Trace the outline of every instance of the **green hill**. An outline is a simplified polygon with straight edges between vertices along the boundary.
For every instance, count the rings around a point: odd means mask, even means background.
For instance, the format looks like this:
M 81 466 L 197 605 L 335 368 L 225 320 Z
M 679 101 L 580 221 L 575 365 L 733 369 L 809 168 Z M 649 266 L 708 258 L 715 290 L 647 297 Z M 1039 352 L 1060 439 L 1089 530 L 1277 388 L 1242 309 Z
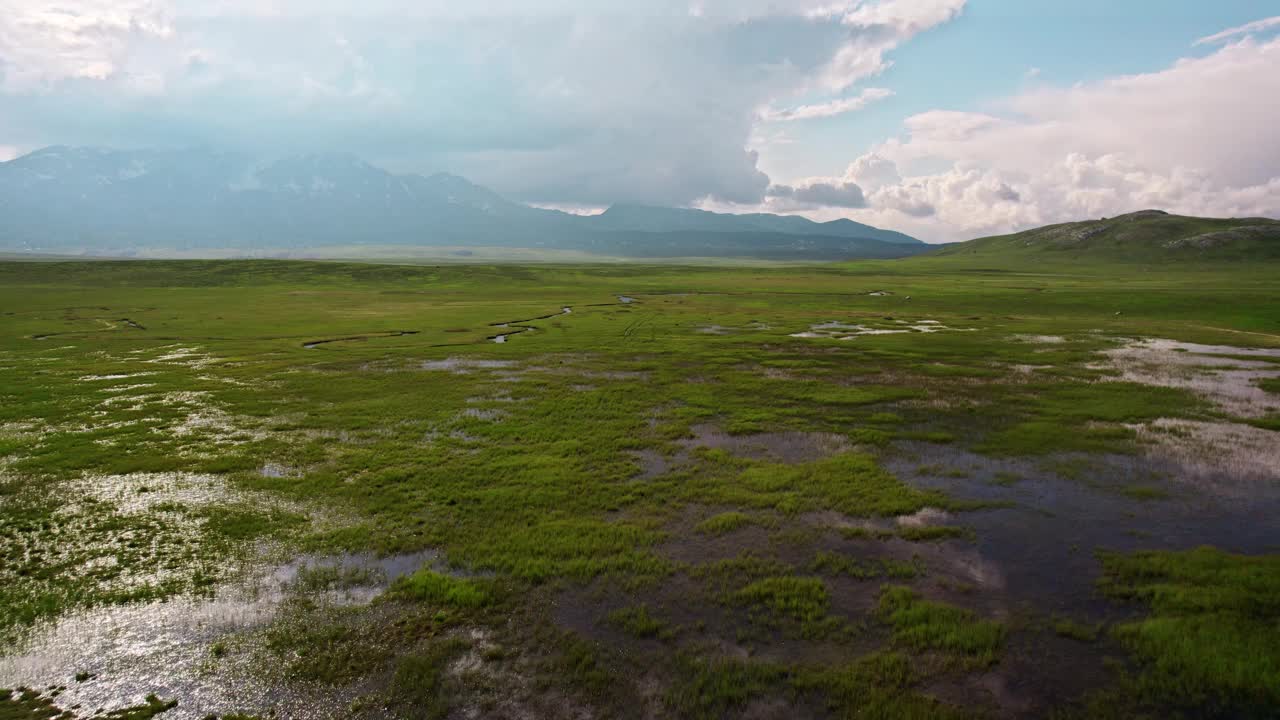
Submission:
M 1158 210 L 1145 210 L 1116 217 L 1052 225 L 1007 235 L 989 237 L 948 245 L 930 253 L 926 257 L 951 257 L 986 261 L 1004 259 L 1021 262 L 1086 261 L 1091 259 L 1153 263 L 1175 263 L 1191 261 L 1237 261 L 1280 260 L 1280 221 L 1261 218 L 1215 219 L 1172 215 Z

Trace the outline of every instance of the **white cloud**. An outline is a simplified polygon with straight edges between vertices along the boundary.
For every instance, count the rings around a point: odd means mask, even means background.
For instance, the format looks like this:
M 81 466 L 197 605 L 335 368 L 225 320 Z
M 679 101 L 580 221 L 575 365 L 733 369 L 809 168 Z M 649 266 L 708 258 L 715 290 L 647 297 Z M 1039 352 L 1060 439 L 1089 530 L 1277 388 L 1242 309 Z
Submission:
M 1255 21 L 1200 38 L 1194 42 L 1195 46 L 1217 43 L 1242 36 L 1264 32 L 1273 28 L 1280 28 L 1280 16 L 1275 16 Z
M 887 140 L 851 163 L 842 177 L 806 179 L 807 184 L 854 183 L 864 190 L 868 208 L 850 213 L 833 207 L 811 213 L 824 219 L 839 215 L 897 228 L 934 240 L 957 240 L 1051 223 L 1114 215 L 1145 208 L 1208 216 L 1280 216 L 1280 133 L 1275 130 L 1280 92 L 1280 37 L 1263 43 L 1245 37 L 1204 57 L 1181 59 L 1160 72 L 1117 77 L 1069 87 L 1035 87 L 997 104 L 988 112 L 929 111 L 906 119 L 904 136 Z
M 821 81 L 823 86 L 832 91 L 841 91 L 861 80 L 878 75 L 886 70 L 892 64 L 884 56 L 906 40 L 924 31 L 951 21 L 962 12 L 967 0 L 883 0 L 877 3 L 849 2 L 828 6 L 814 14 L 840 17 L 842 24 L 851 29 L 851 38 L 836 54 L 823 73 Z
M 857 183 L 839 180 L 812 179 L 793 185 L 772 185 L 767 190 L 766 197 L 775 209 L 784 210 L 810 209 L 820 207 L 851 208 L 863 208 L 868 206 L 863 190 Z
M 55 4 L 18 1 L 7 3 L 0 15 L 0 90 L 32 91 L 61 80 L 78 78 L 104 80 L 118 72 L 132 49 L 148 40 L 171 37 L 173 30 L 170 14 L 163 3 L 150 0 L 63 0 Z
M 56 143 L 118 146 L 199 144 L 266 152 L 349 151 L 401 171 L 451 170 L 520 199 L 595 206 L 621 200 L 684 205 L 705 196 L 736 202 L 760 202 L 769 183 L 753 149 L 762 136 L 756 111 L 812 98 L 809 105 L 785 112 L 801 117 L 847 112 L 885 92 L 878 89 L 828 101 L 816 89 L 846 90 L 850 83 L 887 65 L 889 54 L 916 33 L 952 18 L 964 0 L 851 2 L 832 10 L 819 0 L 493 0 L 404 2 L 395 0 L 142 0 L 6 0 L 0 27 L 0 138 L 25 147 Z M 834 67 L 842 67 L 840 83 L 828 83 Z
M 760 117 L 764 122 L 776 122 L 797 121 L 832 117 L 860 110 L 871 103 L 893 96 L 893 91 L 883 88 L 866 88 L 853 97 L 841 98 L 822 103 L 808 104 L 788 109 L 767 108 L 761 112 Z
M 864 187 L 874 191 L 887 185 L 896 185 L 902 180 L 895 163 L 873 152 L 857 158 L 846 170 L 845 178 L 850 181 L 856 181 Z

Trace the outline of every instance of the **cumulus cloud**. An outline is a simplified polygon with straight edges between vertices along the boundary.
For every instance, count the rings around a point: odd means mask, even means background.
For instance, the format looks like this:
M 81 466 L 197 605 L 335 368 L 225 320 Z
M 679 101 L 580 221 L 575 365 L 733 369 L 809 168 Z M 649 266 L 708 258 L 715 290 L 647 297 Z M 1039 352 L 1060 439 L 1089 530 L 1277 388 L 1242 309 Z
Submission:
M 173 32 L 170 16 L 163 4 L 149 0 L 72 0 L 56 4 L 19 2 L 7 4 L 0 16 L 0 91 L 15 92 L 39 90 L 64 79 L 90 79 L 103 80 L 117 73 L 131 50 L 151 40 L 169 38 Z
M 836 180 L 832 181 L 818 179 L 806 181 L 796 185 L 773 185 L 769 187 L 766 194 L 768 199 L 785 209 L 800 209 L 817 207 L 864 208 L 867 204 L 862 188 L 856 183 Z
M 425 0 L 410 4 L 395 0 L 83 0 L 9 0 L 0 16 L 0 143 L 30 148 L 49 143 L 104 145 L 211 145 L 258 152 L 349 151 L 399 171 L 450 170 L 523 200 L 593 205 L 622 201 L 686 204 L 703 197 L 738 203 L 760 202 L 770 183 L 751 148 L 759 108 L 787 106 L 801 96 L 810 102 L 790 112 L 797 118 L 852 111 L 859 97 L 870 103 L 880 89 L 826 102 L 820 88 L 846 89 L 888 63 L 888 54 L 918 32 L 946 21 L 954 14 L 903 0 L 852 3 L 832 10 L 829 0 L 654 0 L 638 4 L 630 0 Z M 851 54 L 868 58 L 867 72 L 844 70 L 839 84 L 826 79 Z M 947 0 L 946 7 L 959 8 L 964 0 Z
M 831 4 L 809 13 L 811 17 L 838 17 L 843 25 L 851 29 L 852 33 L 849 41 L 840 48 L 821 76 L 821 84 L 833 91 L 841 91 L 864 79 L 884 72 L 892 64 L 884 56 L 902 42 L 923 31 L 950 21 L 959 15 L 966 4 L 965 0 L 886 0 L 878 3 L 848 2 Z
M 1264 42 L 1245 37 L 1202 57 L 1185 58 L 1158 72 L 1116 77 L 1068 87 L 1037 87 L 1000 102 L 986 112 L 928 111 L 906 119 L 902 136 L 886 140 L 851 162 L 842 176 L 805 180 L 812 185 L 855 184 L 864 190 L 867 208 L 848 214 L 835 202 L 810 214 L 823 219 L 844 215 L 914 233 L 931 240 L 958 240 L 1049 223 L 1120 214 L 1145 208 L 1208 216 L 1280 216 L 1280 133 L 1275 132 L 1275 98 L 1280 97 L 1280 37 Z M 781 207 L 784 198 L 769 198 L 764 207 Z

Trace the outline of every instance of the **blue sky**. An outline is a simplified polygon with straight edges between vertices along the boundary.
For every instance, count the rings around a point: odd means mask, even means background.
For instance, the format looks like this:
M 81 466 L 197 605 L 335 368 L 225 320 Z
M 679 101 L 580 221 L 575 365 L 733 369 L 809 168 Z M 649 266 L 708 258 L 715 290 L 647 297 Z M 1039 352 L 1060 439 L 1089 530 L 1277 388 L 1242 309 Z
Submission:
M 453 171 L 524 202 L 582 210 L 629 202 L 854 218 L 939 242 L 1148 207 L 1195 214 L 1280 216 L 1280 112 L 1280 7 L 1272 0 L 1074 0 L 469 0 L 59 0 L 9 0 L 0 16 L 0 160 L 49 144 L 129 147 L 202 145 L 271 156 L 298 152 L 349 152 L 400 172 Z
M 1216 32 L 1280 13 L 1280 4 L 1270 0 L 1001 0 L 969 0 L 958 19 L 916 37 L 895 58 L 895 64 L 873 82 L 893 89 L 896 95 L 856 115 L 813 122 L 806 130 L 806 143 L 766 161 L 766 170 L 793 176 L 832 174 L 844 169 L 840 158 L 860 154 L 874 143 L 900 130 L 903 118 L 937 107 L 975 112 L 1034 83 L 1065 85 L 1090 82 L 1116 75 L 1158 71 L 1180 58 L 1208 54 L 1213 47 L 1192 48 L 1194 40 Z

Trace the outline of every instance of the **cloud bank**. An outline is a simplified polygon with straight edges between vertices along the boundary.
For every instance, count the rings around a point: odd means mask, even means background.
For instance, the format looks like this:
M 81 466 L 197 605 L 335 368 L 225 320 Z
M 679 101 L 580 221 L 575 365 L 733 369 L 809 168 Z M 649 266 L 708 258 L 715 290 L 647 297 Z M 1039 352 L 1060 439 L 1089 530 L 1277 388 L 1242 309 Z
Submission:
M 756 150 L 805 141 L 806 127 L 855 120 L 859 111 L 895 93 L 881 76 L 912 37 L 956 19 L 965 0 L 476 0 L 471 1 L 209 0 L 9 0 L 0 16 L 0 159 L 50 143 L 129 147 L 205 145 L 259 153 L 349 151 L 396 171 L 452 171 L 526 202 L 581 208 L 632 202 L 804 213 L 818 219 L 849 217 L 938 240 L 952 240 L 1152 207 L 1191 214 L 1280 216 L 1280 134 L 1275 131 L 1280 83 L 1280 15 L 1201 37 L 1185 58 L 1160 71 L 1065 87 L 1047 86 L 1030 74 L 1025 91 L 977 111 L 937 109 L 907 117 L 899 135 L 875 144 L 831 177 L 767 177 Z
M 62 0 L 58 3 L 10 0 L 0 18 L 0 145 L 30 148 L 51 143 L 123 146 L 207 145 L 261 152 L 347 151 L 397 170 L 451 170 L 523 200 L 590 205 L 624 201 L 686 205 L 704 198 L 729 203 L 761 203 L 770 184 L 748 146 L 761 107 L 796 105 L 793 99 L 830 91 L 840 96 L 781 112 L 779 119 L 797 120 L 851 112 L 888 91 L 854 87 L 886 69 L 890 52 L 912 37 L 957 15 L 965 0 L 851 2 L 744 0 L 593 0 L 498 0 L 346 3 L 335 0 Z

